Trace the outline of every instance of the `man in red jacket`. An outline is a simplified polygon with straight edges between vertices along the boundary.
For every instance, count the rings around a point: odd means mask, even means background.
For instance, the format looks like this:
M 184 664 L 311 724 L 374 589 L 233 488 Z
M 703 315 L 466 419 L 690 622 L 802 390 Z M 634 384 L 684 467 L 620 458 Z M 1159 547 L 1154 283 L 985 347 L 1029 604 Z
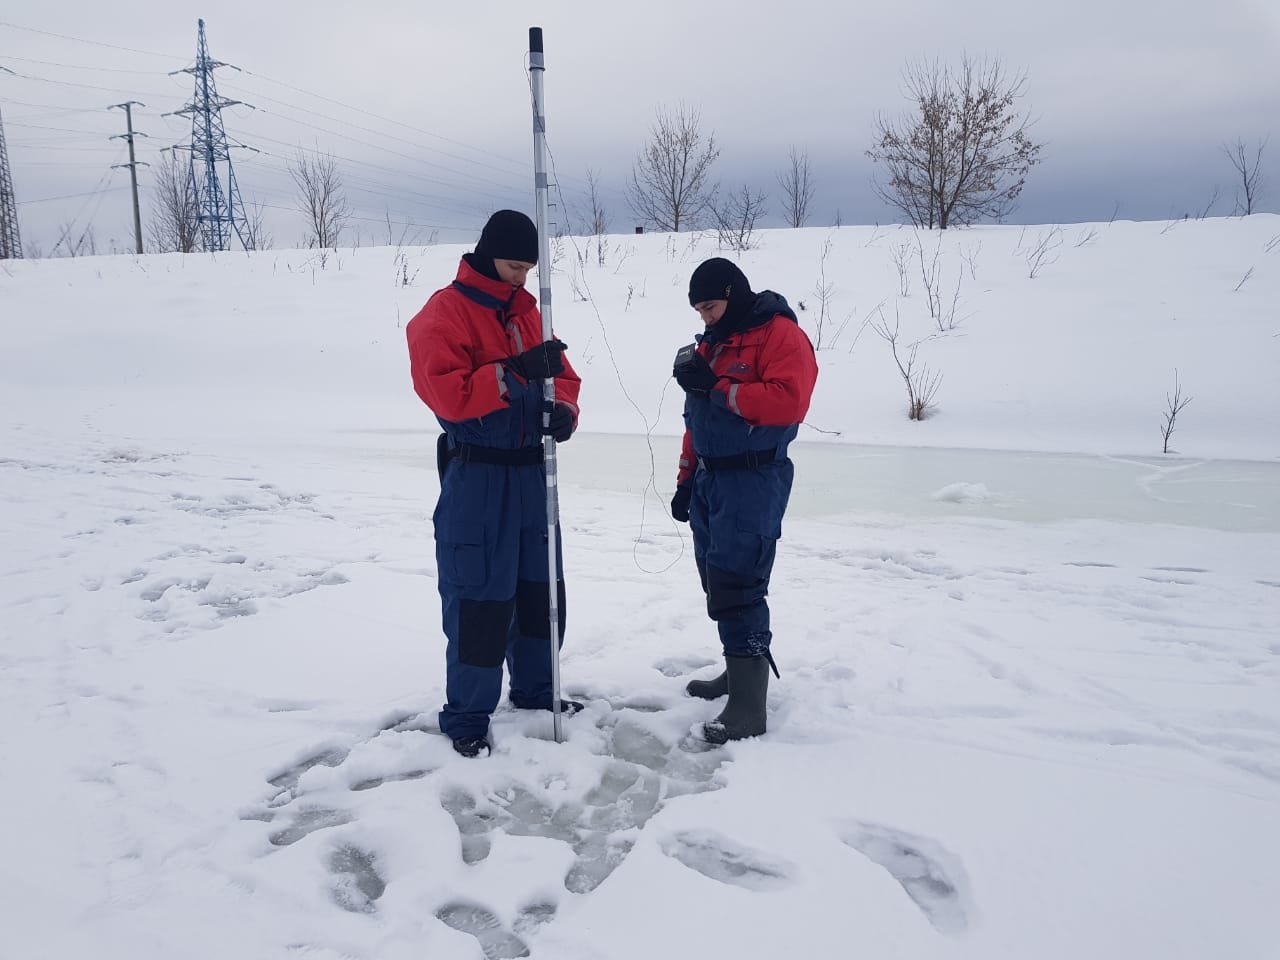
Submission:
M 744 273 L 729 260 L 715 257 L 700 264 L 691 276 L 688 299 L 706 326 L 697 343 L 678 352 L 672 373 L 686 394 L 684 414 L 686 429 L 671 511 L 674 518 L 692 525 L 695 559 L 707 600 L 708 615 L 716 621 L 725 659 L 725 671 L 712 680 L 689 682 L 687 692 L 707 700 L 729 695 L 722 714 L 704 725 L 704 738 L 713 744 L 760 735 L 766 731 L 766 699 L 770 667 L 777 672 L 770 650 L 772 637 L 766 596 L 795 469 L 786 452 L 807 412 L 818 373 L 814 348 L 784 298 L 770 290 L 754 294 Z
M 543 379 L 555 378 L 555 398 L 548 431 L 558 443 L 568 440 L 576 428 L 580 379 L 564 356 L 565 344 L 555 338 L 544 342 L 539 308 L 523 283 L 539 257 L 536 225 L 522 213 L 503 209 L 488 219 L 474 252 L 463 256 L 454 283 L 436 292 L 406 327 L 414 388 L 444 428 L 437 447 L 442 487 L 434 515 L 437 567 L 447 645 L 447 702 L 440 713 L 440 726 L 459 753 L 470 758 L 489 753 L 488 722 L 500 699 L 504 661 L 510 672 L 509 700 L 519 709 L 552 709 L 552 682 L 546 496 L 542 441 Z M 564 629 L 565 599 L 557 524 L 557 583 L 560 636 Z M 562 700 L 562 710 L 572 715 L 583 705 Z

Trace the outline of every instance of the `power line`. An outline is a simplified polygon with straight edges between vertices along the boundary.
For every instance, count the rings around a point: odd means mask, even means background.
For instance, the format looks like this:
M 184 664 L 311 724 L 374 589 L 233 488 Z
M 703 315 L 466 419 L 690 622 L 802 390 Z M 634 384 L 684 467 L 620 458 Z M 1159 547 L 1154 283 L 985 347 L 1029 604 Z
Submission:
M 23 26 L 0 20 L 0 27 L 8 28 L 72 41 L 85 44 L 152 56 L 161 57 L 165 59 L 183 61 L 183 57 L 115 45 L 98 41 L 86 40 L 81 38 Z
M 160 71 L 146 71 L 75 64 L 35 59 L 6 54 L 6 60 L 23 62 L 49 66 L 55 66 L 70 69 L 118 73 L 125 73 L 141 75 L 162 77 L 168 75 Z
M 459 141 L 389 118 L 365 110 L 326 96 L 312 92 L 246 69 L 243 73 L 247 76 L 253 76 L 298 92 L 374 118 L 419 133 L 471 150 L 497 158 L 509 163 L 520 163 L 511 158 Z
M 482 214 L 482 207 L 512 203 L 515 194 L 526 189 L 526 162 L 383 115 L 254 71 L 244 70 L 240 74 L 257 82 L 244 89 L 251 97 L 277 105 L 279 111 L 263 111 L 277 122 L 285 122 L 359 144 L 362 150 L 376 150 L 412 165 L 410 170 L 329 154 L 355 169 L 356 175 L 343 178 L 352 193 L 391 200 L 398 207 L 409 205 L 453 212 L 467 216 Z M 366 122 L 359 123 L 266 95 L 251 87 L 272 84 L 354 113 Z M 177 61 L 186 59 L 180 56 L 107 43 L 0 21 L 0 26 L 91 46 Z M 127 95 L 172 97 L 174 92 L 135 91 L 99 83 L 59 80 L 47 76 L 18 74 L 28 80 L 65 87 Z M 59 69 L 154 77 L 161 76 L 155 71 L 103 67 L 52 60 L 13 58 L 24 63 Z M 97 137 L 102 131 L 39 124 L 10 122 L 25 129 Z M 94 112 L 101 108 L 62 108 L 49 103 L 0 100 L 34 108 L 71 113 Z M 252 139 L 303 152 L 322 153 L 319 148 L 309 151 L 297 144 L 263 135 Z M 385 127 L 398 128 L 414 136 L 458 147 L 461 151 L 451 151 L 400 135 Z M 54 150 L 92 149 L 54 143 L 46 138 L 48 145 L 28 141 L 22 146 Z M 416 188 L 424 184 L 436 185 L 448 194 L 422 193 Z M 423 152 L 465 165 L 464 170 L 436 159 L 424 159 Z M 254 165 L 255 169 L 286 177 L 286 170 L 273 170 L 267 165 Z M 316 124 L 291 113 L 314 117 L 340 128 Z M 600 193 L 620 203 L 620 192 L 605 189 Z M 580 181 L 567 177 L 563 183 L 581 191 Z M 397 149 L 375 140 L 401 144 L 413 152 Z M 24 121 L 57 118 L 26 114 Z M 476 168 L 494 172 L 494 177 L 477 176 Z M 426 166 L 435 176 L 418 173 Z M 445 225 L 441 229 L 471 229 Z M 377 222 L 378 218 L 357 218 Z M 285 158 L 264 154 L 280 161 Z M 169 126 L 166 114 L 161 120 Z
M 95 190 L 93 191 L 71 194 L 18 201 L 18 206 L 48 202 L 79 198 L 88 196 L 92 196 L 99 191 Z M 106 192 L 111 192 L 124 189 L 124 186 L 109 188 Z
M 13 71 L 13 75 L 30 81 L 95 90 L 117 94 L 148 96 L 163 95 L 153 91 L 137 91 L 124 88 L 82 83 L 73 81 L 62 81 Z

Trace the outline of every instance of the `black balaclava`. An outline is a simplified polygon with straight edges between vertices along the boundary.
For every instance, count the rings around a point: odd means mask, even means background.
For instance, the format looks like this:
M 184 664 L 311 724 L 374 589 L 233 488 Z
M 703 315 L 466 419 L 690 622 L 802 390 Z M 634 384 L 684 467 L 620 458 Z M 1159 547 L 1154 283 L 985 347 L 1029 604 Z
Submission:
M 727 330 L 739 324 L 747 315 L 756 298 L 756 294 L 751 289 L 748 279 L 738 266 L 728 259 L 716 257 L 706 260 L 694 270 L 689 283 L 689 301 L 691 306 L 710 300 L 727 300 L 728 304 L 722 318 L 715 325 L 715 329 L 722 326 Z
M 493 263 L 496 258 L 534 264 L 538 261 L 539 247 L 537 229 L 532 220 L 524 214 L 513 210 L 500 210 L 493 214 L 486 223 L 471 258 L 471 266 L 492 279 L 499 279 Z

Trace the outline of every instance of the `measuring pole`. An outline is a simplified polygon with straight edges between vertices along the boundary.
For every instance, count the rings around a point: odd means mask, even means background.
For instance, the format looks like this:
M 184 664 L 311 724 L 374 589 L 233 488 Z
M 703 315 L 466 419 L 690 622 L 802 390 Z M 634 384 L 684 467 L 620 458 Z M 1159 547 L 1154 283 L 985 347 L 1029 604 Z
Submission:
M 548 179 L 546 171 L 545 121 L 543 83 L 545 71 L 542 28 L 532 26 L 529 31 L 529 60 L 533 106 L 533 130 L 537 233 L 539 242 L 538 272 L 543 341 L 549 341 L 553 336 L 550 280 L 551 266 L 548 237 Z M 543 439 L 547 497 L 549 610 L 552 678 L 552 707 L 554 739 L 558 743 L 562 742 L 559 650 L 560 646 L 558 582 L 558 500 L 556 442 L 549 432 L 549 419 L 555 400 L 555 378 L 548 378 L 543 381 L 544 410 L 543 415 L 544 435 Z

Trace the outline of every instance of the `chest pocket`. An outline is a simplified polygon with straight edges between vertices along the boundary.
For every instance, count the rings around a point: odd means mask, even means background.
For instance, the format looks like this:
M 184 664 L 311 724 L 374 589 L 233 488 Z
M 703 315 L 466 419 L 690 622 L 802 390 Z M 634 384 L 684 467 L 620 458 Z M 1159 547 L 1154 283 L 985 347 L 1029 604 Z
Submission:
M 760 368 L 760 364 L 765 337 L 762 329 L 756 328 L 734 337 L 726 344 L 712 346 L 710 356 L 711 365 L 716 375 L 737 383 L 752 383 L 761 381 L 763 377 Z

